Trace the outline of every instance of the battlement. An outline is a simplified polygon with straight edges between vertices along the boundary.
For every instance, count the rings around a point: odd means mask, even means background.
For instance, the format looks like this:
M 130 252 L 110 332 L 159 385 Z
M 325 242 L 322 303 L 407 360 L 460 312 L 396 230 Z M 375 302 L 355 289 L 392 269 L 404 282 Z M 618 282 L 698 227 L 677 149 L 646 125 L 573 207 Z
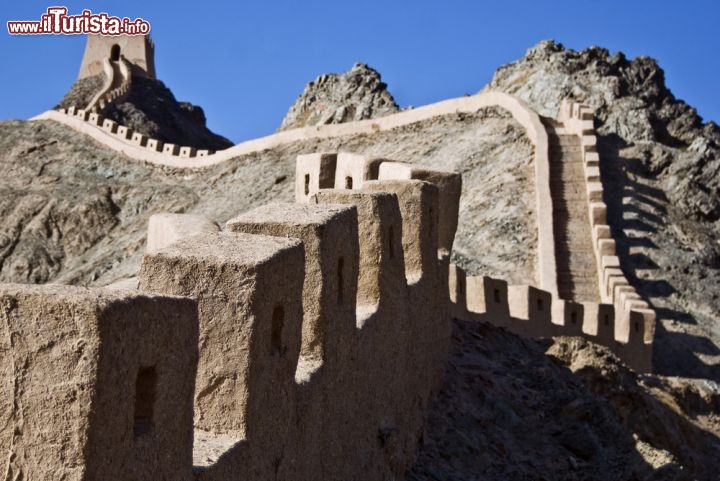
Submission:
M 620 316 L 616 315 L 616 308 L 611 304 L 586 302 L 580 303 L 556 299 L 548 292 L 529 285 L 508 285 L 505 281 L 484 276 L 466 276 L 464 271 L 458 266 L 451 264 L 449 274 L 451 312 L 455 318 L 471 321 L 487 322 L 526 337 L 543 338 L 557 336 L 580 336 L 607 347 L 628 365 L 638 372 L 650 372 L 652 364 L 652 340 L 647 340 L 647 323 L 645 310 L 632 308 L 628 311 L 620 311 Z M 615 327 L 619 317 L 631 327 L 626 336 L 617 336 Z
M 251 210 L 228 221 L 222 233 L 198 216 L 164 215 L 152 218 L 147 251 L 140 272 L 140 289 L 195 298 L 199 307 L 200 355 L 195 391 L 196 479 L 237 479 L 237 473 L 257 473 L 258 480 L 278 471 L 283 479 L 361 479 L 401 475 L 411 462 L 429 400 L 440 385 L 450 339 L 447 288 L 447 259 L 438 259 L 438 212 L 440 195 L 438 186 L 419 180 L 370 180 L 377 168 L 350 189 L 322 189 L 309 196 L 302 192 L 301 203 L 271 204 Z M 324 159 L 346 156 L 317 154 L 315 178 L 319 178 Z M 222 446 L 220 452 L 202 461 L 204 445 Z M 366 453 L 363 470 L 358 459 L 348 459 L 347 452 Z M 298 175 L 303 180 L 307 157 L 298 158 Z M 388 439 L 378 448 L 378 435 Z
M 100 95 L 90 103 L 88 109 L 79 109 L 73 106 L 65 109 L 56 110 L 59 114 L 84 123 L 88 126 L 97 128 L 108 134 L 115 140 L 119 141 L 127 147 L 134 146 L 150 152 L 182 158 L 204 157 L 214 154 L 214 151 L 167 143 L 134 131 L 130 128 L 119 124 L 113 120 L 106 118 L 98 112 L 103 109 L 111 102 L 118 100 L 127 94 L 131 84 L 130 80 L 110 92 Z M 76 123 L 70 125 L 77 127 Z
M 1 379 L 6 399 L 22 400 L 27 407 L 22 420 L 14 402 L 5 402 L 0 413 L 9 421 L 0 436 L 14 473 L 35 479 L 52 473 L 73 476 L 80 471 L 98 479 L 384 479 L 401 477 L 412 462 L 429 402 L 440 386 L 450 343 L 451 316 L 472 321 L 486 321 L 526 336 L 581 335 L 607 346 L 635 369 L 648 370 L 652 345 L 645 340 L 648 311 L 631 296 L 621 311 L 611 304 L 559 301 L 551 292 L 480 276 L 469 276 L 449 262 L 461 196 L 460 174 L 340 152 L 299 155 L 296 167 L 296 202 L 262 206 L 228 220 L 222 233 L 215 223 L 197 215 L 169 214 L 154 215 L 149 224 L 148 248 L 139 273 L 139 292 L 98 290 L 53 286 L 0 286 L 0 311 L 6 331 Z M 37 445 L 49 442 L 59 455 L 39 461 Z M 627 314 L 627 337 L 616 336 L 616 313 Z M 44 427 L 18 436 L 30 424 Z M 617 263 L 608 260 L 603 268 L 614 269 Z
M 0 321 L 2 352 L 0 359 L 0 445 L 4 464 L 14 479 L 123 479 L 127 480 L 190 479 L 192 447 L 192 394 L 197 357 L 197 313 L 195 300 L 167 296 L 53 285 L 39 286 L 0 284 Z
M 645 343 L 650 344 L 654 337 L 656 313 L 641 297 L 630 283 L 623 273 L 610 227 L 607 223 L 607 207 L 604 201 L 604 190 L 600 174 L 600 159 L 597 149 L 597 140 L 594 128 L 594 113 L 590 107 L 566 99 L 561 104 L 558 114 L 558 120 L 562 122 L 566 131 L 580 138 L 581 156 L 587 194 L 589 201 L 588 206 L 592 232 L 592 246 L 596 261 L 598 283 L 601 303 L 612 305 L 615 313 L 614 338 L 619 342 L 628 343 L 641 332 Z M 646 363 L 641 370 L 650 370 L 650 365 Z

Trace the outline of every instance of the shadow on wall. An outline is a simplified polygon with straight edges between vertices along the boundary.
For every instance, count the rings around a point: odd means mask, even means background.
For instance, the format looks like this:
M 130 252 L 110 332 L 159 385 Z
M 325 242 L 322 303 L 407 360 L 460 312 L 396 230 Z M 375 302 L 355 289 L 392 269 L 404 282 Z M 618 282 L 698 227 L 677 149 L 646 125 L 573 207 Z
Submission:
M 616 242 L 616 248 L 624 274 L 640 295 L 652 305 L 658 315 L 654 338 L 653 371 L 659 374 L 709 378 L 720 381 L 720 366 L 710 366 L 697 355 L 720 355 L 716 346 L 706 337 L 667 330 L 667 324 L 698 325 L 697 320 L 676 300 L 688 289 L 676 284 L 677 280 L 660 269 L 661 259 L 669 254 L 667 243 L 663 243 L 667 230 L 668 209 L 670 202 L 664 191 L 652 185 L 657 180 L 648 175 L 641 159 L 631 157 L 622 151 L 630 146 L 623 138 L 613 134 L 598 137 L 598 147 L 605 161 L 600 164 L 607 207 L 607 219 Z M 661 251 L 659 243 L 665 247 L 665 252 Z

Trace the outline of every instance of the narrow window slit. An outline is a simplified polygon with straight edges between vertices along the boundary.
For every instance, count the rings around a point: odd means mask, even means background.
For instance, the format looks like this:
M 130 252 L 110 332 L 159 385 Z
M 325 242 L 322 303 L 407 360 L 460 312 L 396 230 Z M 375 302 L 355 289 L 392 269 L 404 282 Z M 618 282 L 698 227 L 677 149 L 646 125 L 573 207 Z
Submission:
M 284 321 L 284 309 L 282 305 L 277 305 L 273 311 L 272 317 L 271 334 L 271 344 L 272 352 L 282 355 L 283 354 L 282 341 L 282 332 Z
M 153 418 L 156 393 L 157 375 L 155 367 L 141 367 L 138 372 L 135 388 L 134 432 L 136 438 L 151 432 L 154 426 L 154 422 Z
M 341 256 L 338 261 L 337 275 L 338 297 L 338 303 L 342 303 L 344 294 L 344 279 L 343 272 L 344 264 L 344 260 Z
M 394 237 L 394 231 L 393 226 L 389 226 L 388 239 L 388 251 L 389 259 L 393 259 L 394 257 L 394 251 L 393 247 L 394 243 L 393 239 Z

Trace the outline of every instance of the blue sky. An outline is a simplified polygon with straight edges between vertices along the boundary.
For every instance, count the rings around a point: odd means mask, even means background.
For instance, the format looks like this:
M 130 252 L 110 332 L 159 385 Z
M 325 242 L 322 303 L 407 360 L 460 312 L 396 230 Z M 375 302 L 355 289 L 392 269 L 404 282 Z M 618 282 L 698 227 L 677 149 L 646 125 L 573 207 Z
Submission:
M 72 15 L 85 10 L 133 19 L 141 17 L 150 22 L 156 47 L 157 74 L 178 98 L 204 107 L 210 128 L 236 142 L 272 133 L 307 82 L 322 73 L 347 71 L 356 61 L 362 61 L 379 70 L 400 106 L 417 106 L 478 91 L 489 81 L 496 67 L 521 57 L 527 49 L 542 39 L 552 38 L 575 50 L 596 44 L 631 56 L 648 55 L 657 58 L 665 71 L 667 83 L 675 95 L 696 107 L 705 120 L 720 121 L 720 96 L 717 91 L 720 74 L 720 4 L 717 0 L 653 1 L 640 0 L 474 1 L 326 1 L 304 0 L 159 3 L 148 0 L 39 2 L 4 0 L 1 6 L 0 56 L 3 66 L 0 78 L 0 119 L 28 118 L 55 105 L 76 78 L 85 43 L 84 36 L 10 36 L 4 24 L 9 20 L 38 20 L 49 6 L 64 5 Z

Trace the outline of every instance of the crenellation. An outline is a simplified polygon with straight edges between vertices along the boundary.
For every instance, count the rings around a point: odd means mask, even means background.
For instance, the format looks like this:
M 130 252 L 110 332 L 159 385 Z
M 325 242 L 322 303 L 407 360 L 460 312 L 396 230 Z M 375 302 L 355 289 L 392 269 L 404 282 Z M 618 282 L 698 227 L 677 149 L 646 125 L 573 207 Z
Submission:
M 163 147 L 163 153 L 170 155 L 176 156 L 179 155 L 180 146 L 177 145 L 172 143 L 165 143 Z
M 191 158 L 196 156 L 197 150 L 195 147 L 185 146 L 180 146 L 179 156 L 185 158 Z
M 588 198 L 591 203 L 596 202 L 603 202 L 603 190 L 601 182 L 587 182 L 587 194 Z
M 114 120 L 108 119 L 104 119 L 102 126 L 102 129 L 109 133 L 114 134 L 116 134 L 118 130 L 118 124 Z
M 601 183 L 601 176 L 599 166 L 586 166 L 585 172 L 586 182 L 591 183 Z
M 156 139 L 150 138 L 148 138 L 146 143 L 146 147 L 150 150 L 156 152 L 162 152 L 164 143 L 161 141 Z
M 597 256 L 600 258 L 607 256 L 616 256 L 616 243 L 614 239 L 603 238 L 605 239 L 600 239 L 596 242 L 597 250 Z
M 89 119 L 90 112 L 84 109 L 79 109 L 75 112 L 75 116 L 79 118 L 84 121 L 88 121 Z
M 239 440 L 251 437 L 265 444 L 273 435 L 289 431 L 292 420 L 285 416 L 293 402 L 290 396 L 300 345 L 304 254 L 302 244 L 296 239 L 229 233 L 201 233 L 181 240 L 158 251 L 146 254 L 140 270 L 140 290 L 192 297 L 198 301 L 200 356 L 196 375 L 194 424 L 196 429 L 237 436 Z M 273 395 L 277 391 L 286 393 L 282 396 Z
M 334 363 L 338 356 L 337 347 L 354 331 L 357 284 L 358 260 L 358 231 L 357 209 L 353 206 L 322 204 L 268 204 L 245 213 L 226 222 L 227 231 L 296 238 L 302 240 L 305 250 L 305 284 L 303 290 L 304 319 L 301 361 L 318 368 L 327 362 Z
M 191 477 L 192 433 L 192 393 L 195 382 L 194 373 L 197 362 L 197 318 L 196 301 L 187 298 L 55 285 L 40 286 L 0 284 L 0 313 L 4 354 L 0 360 L 4 395 L 0 402 L 0 413 L 8 414 L 0 430 L 0 443 L 10 472 L 24 479 L 127 479 L 142 480 L 173 479 L 190 481 Z M 4 389 L 8 382 L 14 382 L 12 395 Z
M 0 310 L 6 318 L 25 294 L 37 296 L 23 306 L 23 329 L 53 331 L 33 309 L 55 309 L 55 304 L 37 301 L 39 297 L 58 297 L 61 309 L 71 309 L 76 291 L 88 306 L 102 305 L 86 310 L 101 319 L 90 326 L 104 326 L 111 340 L 101 344 L 102 335 L 87 331 L 91 349 L 113 351 L 112 356 L 92 356 L 83 375 L 101 389 L 101 408 L 86 400 L 77 418 L 93 434 L 91 446 L 66 455 L 91 472 L 106 473 L 109 468 L 96 462 L 109 450 L 118 454 L 111 472 L 133 472 L 122 479 L 149 479 L 147 467 L 161 465 L 166 479 L 222 481 L 243 475 L 243 479 L 387 479 L 401 477 L 412 462 L 431 398 L 439 390 L 450 344 L 451 318 L 488 322 L 528 337 L 584 336 L 608 347 L 636 370 L 650 369 L 655 312 L 626 284 L 608 227 L 598 223 L 593 232 L 604 274 L 601 284 L 611 302 L 605 304 L 557 299 L 551 291 L 483 276 L 468 276 L 448 258 L 458 220 L 443 220 L 443 216 L 457 216 L 461 186 L 460 175 L 384 160 L 366 160 L 362 156 L 326 153 L 297 156 L 296 203 L 271 204 L 242 213 L 227 222 L 223 233 L 211 219 L 191 214 L 155 214 L 149 220 L 147 250 L 138 275 L 138 290 L 95 290 L 52 287 L 0 286 Z M 97 416 L 126 420 L 115 424 L 134 433 L 121 439 L 121 427 L 97 429 Z M 149 428 L 175 437 L 142 438 Z M 347 453 L 363 453 L 362 468 Z M 6 443 L 11 434 L 0 429 L 0 441 Z M 8 373 L 7 357 L 2 359 L 0 373 Z M 69 325 L 70 314 L 53 318 Z M 378 435 L 390 437 L 379 447 Z M 0 403 L 0 413 L 13 409 Z M 343 182 L 349 171 L 352 185 Z M 131 400 L 125 391 L 138 393 Z
M 127 126 L 118 125 L 116 132 L 117 137 L 118 137 L 123 140 L 127 140 L 131 139 L 134 135 L 134 133 L 133 129 L 126 127 Z
M 594 337 L 599 344 L 611 346 L 614 340 L 614 322 L 615 314 L 614 305 L 601 303 L 583 302 L 583 319 L 582 332 L 587 335 Z
M 362 155 L 345 152 L 339 152 L 337 155 L 334 185 L 335 189 L 361 189 L 366 180 L 378 180 L 378 170 L 384 159 L 368 158 Z
M 473 314 L 484 314 L 490 319 L 495 319 L 491 323 L 501 326 L 507 326 L 510 319 L 510 308 L 508 302 L 508 286 L 506 281 L 485 276 L 470 276 L 466 278 L 466 284 L 467 288 L 466 295 L 468 307 L 468 311 Z
M 465 271 L 460 267 L 452 263 L 449 266 L 449 274 L 448 278 L 449 290 L 449 296 L 451 307 L 451 316 L 455 319 L 468 319 L 469 314 L 466 295 L 467 288 L 466 285 L 467 280 Z
M 316 153 L 312 154 L 297 155 L 296 166 L 295 191 L 295 202 L 299 203 L 308 202 L 311 196 L 315 194 L 321 189 L 331 189 L 335 187 L 335 182 L 338 153 Z
M 605 202 L 591 202 L 589 206 L 590 218 L 591 226 L 606 225 L 607 219 L 607 208 Z
M 509 314 L 516 326 L 510 330 L 515 332 L 534 337 L 546 337 L 551 333 L 553 328 L 552 321 L 552 295 L 548 292 L 526 285 L 512 285 L 508 287 L 508 294 Z
M 581 144 L 583 149 L 588 152 L 592 152 L 596 151 L 597 147 L 597 139 L 595 135 L 581 135 Z
M 439 210 L 438 223 L 440 256 L 449 256 L 451 251 L 457 226 L 462 185 L 462 177 L 459 173 L 439 170 L 397 162 L 391 162 L 385 161 L 380 164 L 377 178 L 381 180 L 400 179 L 412 179 L 430 182 L 437 187 L 439 196 Z
M 585 164 L 587 168 L 592 168 L 599 167 L 600 158 L 599 157 L 599 152 L 585 151 L 583 157 Z
M 2 349 L 23 356 L 32 336 L 51 336 L 55 332 L 33 309 L 75 313 L 78 305 L 89 306 L 79 318 L 98 319 L 89 323 L 87 352 L 113 351 L 113 355 L 84 358 L 82 381 L 103 390 L 98 400 L 83 397 L 67 419 L 89 425 L 72 433 L 93 432 L 91 447 L 72 446 L 65 458 L 106 480 L 128 467 L 124 463 L 134 455 L 136 471 L 122 479 L 147 479 L 148 466 L 163 465 L 159 478 L 211 480 L 244 479 L 398 479 L 406 472 L 423 430 L 425 411 L 441 383 L 450 344 L 451 318 L 490 323 L 527 337 L 582 336 L 606 346 L 637 371 L 650 371 L 655 313 L 625 278 L 607 217 L 592 110 L 575 102 L 562 103 L 557 131 L 579 137 L 580 155 L 572 164 L 582 168 L 583 216 L 595 265 L 589 269 L 599 298 L 591 302 L 559 298 L 555 241 L 550 186 L 548 133 L 535 112 L 518 99 L 498 92 L 488 93 L 361 123 L 285 132 L 253 143 L 255 149 L 307 138 L 325 138 L 390 129 L 442 113 L 472 111 L 491 105 L 502 105 L 524 127 L 535 149 L 535 174 L 538 217 L 538 276 L 541 289 L 480 275 L 470 276 L 450 261 L 462 191 L 461 174 L 347 152 L 300 154 L 296 161 L 295 203 L 271 204 L 240 214 L 227 222 L 223 233 L 211 219 L 189 214 L 161 214 L 150 217 L 146 251 L 138 279 L 138 291 L 85 290 L 80 304 L 72 295 L 48 288 L 23 306 L 22 321 L 14 321 L 24 343 Z M 165 165 L 199 166 L 215 164 L 240 149 L 216 153 L 154 140 L 90 111 L 71 107 L 64 116 L 70 124 L 135 155 Z M 123 82 L 100 97 L 100 106 L 127 94 L 131 77 L 127 61 L 121 54 L 115 62 Z M 23 286 L 0 289 L 4 318 L 17 310 L 17 299 L 34 290 Z M 114 424 L 101 433 L 98 415 L 124 419 L 125 438 Z M 111 452 L 119 452 L 112 473 L 96 461 Z M 172 156 L 186 159 L 212 156 L 212 161 L 157 161 Z M 149 428 L 178 437 L 142 438 Z M 66 329 L 72 316 L 64 314 L 51 320 Z M 14 369 L 6 355 L 0 362 L 0 374 Z M 8 429 L 0 432 L 4 447 L 15 435 Z M 58 411 L 61 404 L 50 398 L 48 413 Z M 113 334 L 104 345 L 97 330 Z M 0 413 L 13 411 L 6 401 Z M 48 419 L 44 410 L 35 422 Z
M 402 237 L 402 246 L 405 258 L 406 277 L 410 285 L 420 282 L 424 278 L 435 279 L 438 266 L 437 260 L 438 224 L 438 190 L 436 186 L 426 182 L 414 180 L 386 180 L 384 181 L 368 181 L 364 184 L 366 189 L 393 193 L 397 195 L 403 224 Z
M 561 299 L 556 299 L 553 303 L 553 323 L 556 324 L 556 332 L 561 333 L 567 336 L 581 336 L 583 332 L 584 312 L 584 307 L 582 303 L 575 302 Z
M 339 204 L 354 205 L 358 210 L 359 270 L 357 301 L 358 308 L 367 314 L 362 318 L 358 318 L 358 327 L 365 323 L 360 320 L 366 320 L 368 313 L 375 312 L 381 304 L 383 295 L 392 295 L 405 286 L 405 267 L 402 252 L 402 220 L 396 195 L 385 192 L 340 189 L 330 190 L 322 190 L 313 196 L 316 204 Z M 360 306 L 371 306 L 365 308 Z
M 147 146 L 147 136 L 138 132 L 134 132 L 131 137 L 131 142 L 136 145 L 143 147 Z
M 104 122 L 104 117 L 96 112 L 91 112 L 88 117 L 88 121 L 91 125 L 98 126 L 102 126 Z

